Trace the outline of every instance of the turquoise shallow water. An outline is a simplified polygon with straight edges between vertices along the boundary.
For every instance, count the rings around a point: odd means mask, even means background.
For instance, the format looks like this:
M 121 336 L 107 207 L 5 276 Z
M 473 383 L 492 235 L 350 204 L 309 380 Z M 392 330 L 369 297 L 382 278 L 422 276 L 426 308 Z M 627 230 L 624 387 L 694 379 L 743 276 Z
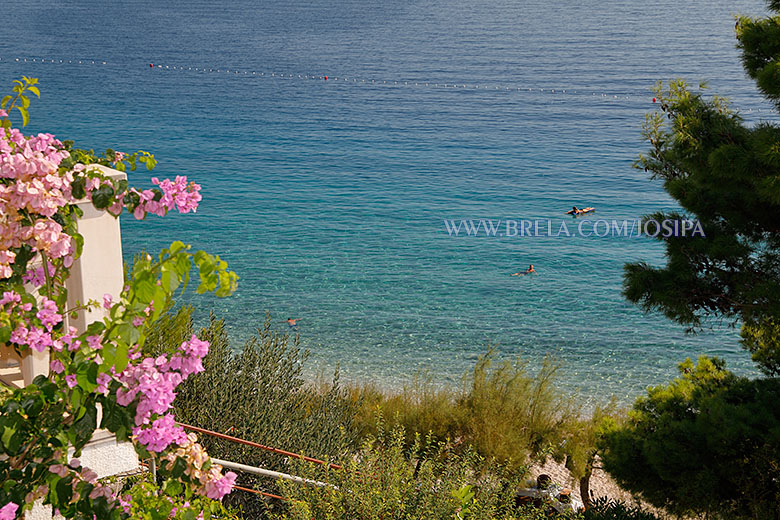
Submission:
M 430 371 L 438 382 L 454 382 L 490 344 L 503 356 L 520 355 L 535 363 L 549 351 L 565 362 L 565 385 L 592 397 L 612 393 L 625 400 L 674 375 L 676 362 L 699 353 L 723 356 L 738 371 L 751 370 L 735 331 L 723 326 L 692 338 L 660 316 L 643 314 L 620 297 L 623 263 L 638 260 L 663 262 L 662 248 L 650 240 L 621 238 L 449 237 L 442 220 L 466 218 L 519 219 L 559 217 L 573 204 L 597 205 L 599 218 L 624 219 L 675 206 L 658 184 L 630 166 L 645 146 L 639 132 L 644 113 L 652 109 L 650 88 L 656 80 L 678 77 L 708 81 L 712 91 L 730 97 L 751 122 L 771 115 L 741 70 L 733 36 L 734 13 L 762 14 L 763 4 L 753 1 L 693 3 L 662 2 L 559 2 L 488 0 L 478 3 L 438 0 L 387 2 L 371 1 L 237 2 L 226 4 L 198 1 L 112 3 L 33 1 L 5 7 L 4 37 L 0 43 L 0 76 L 6 84 L 22 74 L 40 78 L 44 98 L 33 107 L 31 131 L 51 131 L 84 147 L 151 150 L 159 158 L 158 176 L 185 173 L 203 185 L 204 200 L 197 215 L 122 222 L 126 256 L 142 249 L 156 250 L 177 238 L 219 254 L 241 275 L 240 289 L 231 299 L 198 302 L 201 318 L 210 310 L 226 318 L 235 339 L 245 338 L 271 313 L 275 321 L 301 316 L 300 342 L 312 351 L 312 369 L 340 365 L 342 377 L 398 385 L 419 369 Z M 534 277 L 509 277 L 532 262 L 539 273 Z M 148 187 L 150 174 L 137 171 L 135 184 Z

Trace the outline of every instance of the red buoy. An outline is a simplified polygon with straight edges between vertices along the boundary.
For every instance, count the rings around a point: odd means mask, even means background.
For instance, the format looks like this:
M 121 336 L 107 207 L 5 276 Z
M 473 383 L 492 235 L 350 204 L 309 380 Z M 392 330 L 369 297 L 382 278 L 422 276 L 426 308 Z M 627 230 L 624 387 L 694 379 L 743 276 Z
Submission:
M 656 98 L 652 98 L 652 102 L 655 103 L 656 103 L 657 99 L 656 101 Z
M 326 76 L 324 76 L 324 80 L 328 80 L 328 77 Z
M 153 64 L 151 63 L 149 64 L 150 68 L 153 68 Z

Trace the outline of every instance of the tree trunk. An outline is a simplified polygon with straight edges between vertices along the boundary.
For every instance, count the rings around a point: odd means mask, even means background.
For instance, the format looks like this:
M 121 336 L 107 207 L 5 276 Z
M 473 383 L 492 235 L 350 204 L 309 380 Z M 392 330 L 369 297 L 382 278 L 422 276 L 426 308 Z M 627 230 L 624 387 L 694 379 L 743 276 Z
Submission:
M 586 509 L 590 507 L 590 489 L 589 485 L 590 478 L 592 474 L 592 467 L 588 465 L 585 473 L 580 479 L 580 493 L 583 504 Z

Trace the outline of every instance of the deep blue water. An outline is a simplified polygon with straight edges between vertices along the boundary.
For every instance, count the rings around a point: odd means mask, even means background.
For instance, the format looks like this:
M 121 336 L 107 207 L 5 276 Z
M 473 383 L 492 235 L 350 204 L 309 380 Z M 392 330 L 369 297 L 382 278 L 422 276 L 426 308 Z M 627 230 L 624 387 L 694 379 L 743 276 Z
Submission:
M 270 313 L 276 322 L 299 316 L 301 343 L 312 351 L 312 369 L 340 365 L 343 378 L 402 384 L 418 369 L 429 370 L 439 382 L 455 381 L 490 344 L 503 356 L 520 355 L 534 363 L 549 351 L 565 362 L 565 384 L 591 396 L 614 393 L 623 400 L 671 377 L 679 360 L 702 353 L 721 356 L 739 371 L 751 369 L 735 331 L 722 326 L 693 338 L 659 315 L 647 315 L 621 298 L 622 266 L 629 261 L 663 262 L 662 246 L 645 238 L 449 237 L 442 219 L 498 219 L 559 218 L 573 204 L 598 206 L 597 218 L 631 218 L 675 206 L 659 185 L 631 164 L 646 147 L 639 133 L 644 114 L 653 108 L 650 89 L 657 80 L 685 77 L 693 83 L 708 81 L 711 91 L 731 98 L 749 122 L 772 116 L 742 71 L 733 33 L 735 13 L 763 14 L 759 1 L 559 2 L 490 0 L 357 1 L 97 2 L 33 0 L 5 6 L 0 53 L 0 78 L 5 86 L 21 74 L 40 78 L 43 99 L 34 103 L 29 131 L 49 131 L 87 148 L 152 151 L 160 161 L 155 176 L 185 174 L 203 185 L 204 202 L 196 215 L 122 221 L 126 257 L 144 248 L 153 252 L 179 238 L 223 257 L 241 277 L 239 290 L 231 299 L 193 299 L 203 317 L 211 310 L 227 319 L 234 339 L 246 338 Z M 140 171 L 131 176 L 132 183 L 147 188 L 152 174 Z M 538 271 L 535 277 L 509 277 L 532 262 Z

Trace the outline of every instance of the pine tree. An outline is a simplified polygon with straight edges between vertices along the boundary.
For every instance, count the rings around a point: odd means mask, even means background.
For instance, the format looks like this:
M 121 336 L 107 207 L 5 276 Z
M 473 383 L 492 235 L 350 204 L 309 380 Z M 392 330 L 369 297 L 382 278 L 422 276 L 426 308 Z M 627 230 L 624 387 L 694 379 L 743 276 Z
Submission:
M 748 126 L 727 101 L 717 96 L 705 98 L 705 87 L 693 90 L 683 80 L 657 86 L 660 110 L 646 117 L 644 134 L 651 146 L 649 153 L 640 157 L 636 165 L 663 181 L 664 188 L 680 205 L 683 212 L 648 216 L 658 221 L 665 219 L 693 219 L 700 222 L 705 235 L 657 237 L 666 244 L 667 265 L 663 267 L 654 267 L 645 263 L 632 263 L 625 266 L 624 295 L 647 311 L 661 311 L 669 318 L 696 331 L 716 319 L 743 324 L 746 347 L 754 353 L 754 358 L 767 373 L 780 372 L 780 348 L 765 339 L 778 338 L 775 321 L 780 319 L 780 126 L 767 122 Z M 756 19 L 741 17 L 737 19 L 736 34 L 745 69 L 767 99 L 780 108 L 780 16 Z M 780 1 L 774 0 L 768 4 L 775 13 L 780 13 Z M 758 334 L 764 341 L 751 341 Z
M 668 384 L 650 388 L 646 397 L 639 398 L 623 422 L 607 425 L 599 440 L 604 467 L 624 487 L 674 514 L 723 519 L 749 519 L 780 518 L 780 376 L 780 126 L 769 122 L 748 125 L 721 97 L 704 98 L 703 88 L 693 92 L 683 80 L 657 86 L 660 110 L 646 117 L 645 134 L 650 143 L 650 151 L 636 164 L 652 174 L 683 209 L 679 213 L 651 215 L 652 219 L 697 219 L 705 236 L 658 236 L 665 243 L 667 263 L 663 268 L 637 262 L 625 266 L 624 295 L 648 311 L 658 311 L 695 331 L 718 318 L 742 324 L 742 343 L 768 378 L 747 379 L 729 372 L 721 360 L 701 357 L 696 365 L 689 360 L 680 365 L 680 376 Z M 736 33 L 745 69 L 767 99 L 780 109 L 780 0 L 768 2 L 773 15 L 762 19 L 737 18 Z

